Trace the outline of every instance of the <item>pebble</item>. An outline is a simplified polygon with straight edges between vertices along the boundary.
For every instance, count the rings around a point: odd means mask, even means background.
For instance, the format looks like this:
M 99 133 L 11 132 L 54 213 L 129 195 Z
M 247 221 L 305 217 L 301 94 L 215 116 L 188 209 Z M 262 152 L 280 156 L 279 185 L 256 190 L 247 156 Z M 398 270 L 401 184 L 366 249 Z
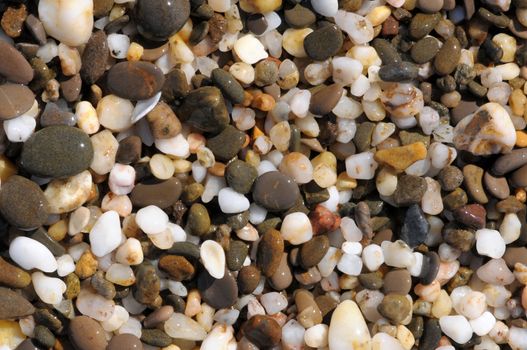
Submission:
M 475 201 L 481 204 L 484 204 L 488 202 L 488 198 L 485 193 L 482 182 L 483 174 L 483 169 L 474 165 L 470 164 L 463 167 L 463 175 L 465 184 L 469 194 Z
M 165 209 L 173 205 L 179 198 L 182 192 L 182 186 L 181 181 L 176 178 L 171 178 L 165 181 L 162 181 L 156 184 L 140 183 L 135 186 L 130 195 L 130 198 L 134 206 L 140 207 L 145 207 L 152 205 L 159 207 L 161 209 Z
M 92 188 L 92 174 L 86 170 L 76 175 L 63 180 L 59 179 L 54 180 L 49 183 L 44 192 L 44 195 L 48 203 L 49 213 L 58 214 L 69 212 L 78 208 L 87 201 L 91 194 Z
M 25 230 L 37 228 L 45 223 L 47 219 L 49 211 L 48 203 L 40 187 L 35 183 L 23 177 L 16 175 L 12 175 L 7 181 L 3 183 L 0 193 L 0 211 L 5 219 L 12 225 Z
M 307 35 L 304 39 L 303 46 L 304 44 L 304 49 L 308 57 L 317 61 L 323 61 L 333 56 L 339 52 L 343 44 L 343 37 L 341 31 L 334 25 L 328 25 L 320 28 Z
M 23 288 L 27 286 L 31 283 L 31 279 L 29 274 L 23 270 L 9 263 L 5 259 L 0 258 L 0 282 L 1 284 L 11 288 Z
M 139 0 L 134 9 L 134 19 L 138 26 L 139 32 L 148 39 L 156 41 L 163 41 L 167 39 L 182 28 L 189 17 L 190 13 L 190 2 L 187 0 L 179 0 L 171 2 L 159 1 Z
M 114 211 L 108 211 L 101 215 L 94 224 L 90 231 L 89 237 L 93 254 L 98 257 L 101 257 L 115 250 L 121 243 L 121 226 L 118 213 Z
M 374 31 L 373 26 L 369 19 L 367 18 L 352 12 L 348 12 L 343 10 L 339 10 L 335 16 L 335 24 L 348 34 L 352 42 L 356 45 L 363 44 L 369 42 L 373 39 L 374 35 Z
M 95 31 L 89 39 L 83 52 L 81 60 L 82 62 L 80 73 L 83 81 L 87 84 L 92 84 L 99 80 L 102 77 L 106 70 L 106 62 L 109 55 L 109 49 L 106 35 L 104 31 Z
M 295 204 L 298 197 L 300 195 L 299 190 L 293 179 L 286 175 L 276 171 L 271 171 L 260 176 L 256 179 L 253 190 L 253 199 L 260 205 L 271 211 L 281 211 L 289 209 Z
M 514 145 L 516 138 L 514 128 L 509 115 L 501 105 L 491 102 L 480 107 L 474 114 L 469 116 L 458 123 L 454 130 L 454 143 L 457 149 L 469 151 L 476 155 L 485 155 L 510 152 Z M 486 130 L 492 130 L 492 132 Z
M 285 216 L 280 231 L 284 240 L 285 240 L 294 245 L 298 245 L 304 243 L 308 241 L 312 238 L 313 234 L 313 228 L 308 216 L 301 212 L 295 212 Z
M 262 43 L 257 38 L 250 34 L 248 34 L 236 40 L 233 49 L 236 54 L 243 62 L 251 65 L 256 63 L 259 61 L 268 57 L 268 54 L 265 49 Z
M 46 33 L 61 42 L 72 47 L 79 46 L 88 42 L 93 28 L 93 5 L 92 1 L 84 0 L 76 0 L 70 3 L 66 4 L 56 0 L 45 0 L 38 3 L 38 10 L 39 18 L 42 22 Z
M 161 70 L 153 64 L 148 62 L 122 62 L 115 65 L 109 70 L 107 79 L 108 87 L 112 93 L 122 98 L 132 100 L 143 100 L 151 97 L 161 90 L 165 79 Z
M 13 83 L 28 84 L 33 78 L 33 70 L 31 66 L 24 56 L 15 48 L 5 41 L 1 40 L 0 43 L 0 58 L 4 63 L 0 69 L 0 75 Z
M 505 243 L 502 237 L 498 231 L 489 229 L 481 229 L 476 232 L 476 248 L 479 254 L 490 257 L 496 259 L 502 257 L 505 252 Z
M 393 195 L 393 199 L 396 204 L 400 206 L 407 206 L 412 204 L 419 203 L 422 199 L 426 191 L 427 187 L 426 180 L 420 177 L 412 175 L 402 175 L 397 182 L 397 186 Z
M 212 277 L 218 279 L 222 279 L 224 276 L 226 263 L 225 260 L 225 253 L 223 249 L 220 244 L 212 240 L 208 240 L 203 242 L 200 248 L 200 256 L 203 264 L 205 268 Z
M 90 141 L 85 133 L 73 127 L 65 126 L 50 126 L 39 131 L 32 135 L 24 144 L 21 157 L 22 166 L 29 172 L 36 175 L 44 177 L 62 178 L 77 174 L 87 169 L 92 160 L 94 152 Z
M 422 64 L 431 61 L 436 55 L 439 51 L 440 47 L 440 42 L 436 38 L 432 37 L 424 37 L 418 41 L 412 46 L 411 51 L 411 56 L 414 61 L 418 64 Z
M 494 175 L 501 176 L 526 164 L 527 164 L 527 149 L 522 148 L 520 149 L 515 149 L 508 153 L 503 155 L 496 159 L 494 163 L 492 168 L 492 172 Z
M 402 322 L 408 315 L 411 312 L 412 308 L 411 302 L 404 295 L 396 294 L 392 294 L 385 295 L 382 301 L 378 306 L 378 310 L 381 315 L 389 320 L 392 324 L 398 324 Z
M 430 14 L 421 13 L 417 13 L 412 19 L 410 24 L 409 31 L 410 35 L 415 39 L 420 39 L 424 37 L 430 33 L 440 21 L 441 17 L 438 13 Z
M 395 169 L 396 171 L 400 171 L 404 170 L 417 161 L 426 158 L 427 152 L 425 145 L 421 142 L 417 142 L 408 145 L 379 150 L 375 154 L 375 159 L 378 163 L 388 165 Z
M 384 277 L 383 282 L 383 290 L 386 295 L 392 293 L 397 294 L 404 295 L 408 294 L 411 289 L 412 283 L 411 276 L 407 269 L 397 269 L 388 272 Z
M 45 272 L 54 272 L 57 268 L 57 262 L 48 248 L 41 243 L 33 239 L 21 236 L 14 239 L 11 243 L 9 249 L 9 255 L 12 260 L 25 270 L 29 270 L 35 268 Z
M 478 204 L 469 204 L 458 208 L 453 211 L 454 217 L 457 221 L 471 228 L 478 229 L 485 227 L 485 220 L 486 212 L 485 208 Z
M 454 37 L 450 37 L 452 38 L 447 39 L 438 52 L 434 59 L 434 67 L 437 73 L 441 75 L 451 74 L 456 68 L 460 58 L 461 53 L 461 49 L 459 41 Z
M 329 248 L 329 239 L 325 236 L 322 235 L 313 237 L 310 241 L 304 243 L 300 249 L 300 261 L 302 266 L 307 269 L 316 265 L 321 261 L 327 252 Z
M 0 85 L 0 102 L 4 107 L 0 112 L 0 120 L 9 120 L 23 115 L 31 109 L 35 101 L 32 91 L 23 85 L 7 83 Z
M 215 87 L 208 86 L 199 88 L 190 92 L 185 99 L 183 104 L 178 111 L 178 116 L 199 130 L 216 134 L 223 130 L 228 124 L 229 118 L 223 97 L 220 90 Z
M 331 112 L 335 107 L 339 101 L 342 95 L 343 91 L 343 87 L 339 84 L 333 84 L 322 88 L 312 95 L 312 97 L 310 101 L 309 110 L 313 114 L 322 116 L 327 114 Z
M 265 276 L 269 277 L 274 275 L 278 270 L 284 251 L 284 240 L 278 230 L 270 229 L 262 235 L 262 237 L 258 246 L 257 257 L 257 265 Z
M 230 271 L 226 270 L 222 278 L 218 279 L 211 276 L 207 271 L 203 271 L 199 274 L 198 279 L 197 286 L 203 300 L 205 302 L 212 307 L 217 309 L 224 308 L 229 308 L 236 303 L 238 292 L 238 286 L 235 279 Z
M 254 182 L 258 176 L 256 168 L 247 163 L 237 159 L 228 164 L 225 170 L 225 178 L 229 186 L 236 191 L 240 193 L 245 194 L 249 193 L 251 189 Z
M 439 319 L 439 323 L 442 331 L 454 341 L 459 344 L 465 344 L 471 339 L 472 335 L 472 330 L 468 321 L 464 316 L 458 315 L 453 316 L 444 316 Z
M 275 346 L 279 344 L 282 336 L 281 328 L 277 321 L 269 316 L 263 315 L 256 315 L 249 318 L 243 327 L 243 333 L 245 337 L 255 345 L 260 348 L 268 346 Z
M 126 334 L 120 334 L 113 336 L 111 340 L 109 341 L 106 350 L 118 350 L 123 349 L 138 350 L 142 350 L 143 346 L 139 338 L 134 335 L 124 333 Z
M 225 97 L 234 103 L 239 104 L 243 102 L 245 97 L 243 88 L 233 76 L 232 74 L 220 68 L 217 68 L 212 71 L 211 77 L 213 84 L 217 86 L 222 92 Z
M 217 135 L 207 140 L 207 146 L 212 152 L 217 159 L 221 161 L 227 161 L 233 158 L 241 149 L 245 141 L 245 134 L 241 131 L 230 125 L 225 128 Z
M 104 331 L 100 324 L 91 318 L 86 316 L 77 316 L 70 321 L 68 332 L 69 334 L 70 340 L 75 347 L 80 350 L 106 350 L 108 343 L 106 339 Z
M 245 294 L 249 294 L 253 292 L 259 284 L 261 275 L 259 269 L 253 265 L 252 265 L 242 267 L 238 273 L 237 283 L 240 293 Z M 281 288 L 276 288 L 279 289 Z
M 437 178 L 440 184 L 441 184 L 441 188 L 445 191 L 453 191 L 460 186 L 463 181 L 463 175 L 462 171 L 458 168 L 454 166 L 448 165 L 442 169 L 439 173 Z
M 208 231 L 211 223 L 208 211 L 207 211 L 206 207 L 199 203 L 194 203 L 190 208 L 187 220 L 187 224 L 193 234 L 200 235 L 198 236 L 205 235 Z
M 0 287 L 0 317 L 2 320 L 11 319 L 21 318 L 30 315 L 34 313 L 35 309 L 32 304 L 21 295 L 8 288 Z
M 418 204 L 413 204 L 407 210 L 401 231 L 399 237 L 404 241 L 411 247 L 415 247 L 425 242 L 427 235 L 429 231 L 429 224 L 425 217 L 423 212 Z
M 331 321 L 329 325 L 328 338 L 328 344 L 331 349 L 368 348 L 370 345 L 371 337 L 370 332 L 359 308 L 355 302 L 351 300 L 344 300 L 338 304 L 331 317 Z
M 397 63 L 393 63 L 382 66 L 378 73 L 380 78 L 384 81 L 391 82 L 398 82 L 412 80 L 418 77 L 418 68 L 415 64 L 408 62 L 399 62 Z

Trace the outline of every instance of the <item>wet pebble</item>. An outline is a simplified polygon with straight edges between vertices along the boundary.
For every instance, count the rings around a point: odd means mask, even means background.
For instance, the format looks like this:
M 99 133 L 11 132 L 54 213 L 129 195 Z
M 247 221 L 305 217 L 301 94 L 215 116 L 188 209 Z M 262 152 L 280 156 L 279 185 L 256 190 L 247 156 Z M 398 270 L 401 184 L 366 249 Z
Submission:
M 323 61 L 339 52 L 343 44 L 343 37 L 339 28 L 334 25 L 327 25 L 318 29 L 307 35 L 304 39 L 304 49 L 308 56 L 314 60 L 319 61 Z
M 195 272 L 195 268 L 186 258 L 182 256 L 172 255 L 165 255 L 159 260 L 158 265 L 161 270 L 165 272 L 173 279 L 177 281 L 182 281 L 187 280 L 192 278 Z
M 108 87 L 112 93 L 120 97 L 131 100 L 142 100 L 150 98 L 160 91 L 164 83 L 165 78 L 161 70 L 151 62 L 121 62 L 115 65 L 109 70 L 107 79 Z
M 238 293 L 238 286 L 235 279 L 231 273 L 227 270 L 221 279 L 214 279 L 206 270 L 201 272 L 198 278 L 197 285 L 203 300 L 209 305 L 217 309 L 230 307 L 236 302 Z
M 411 56 L 414 61 L 418 64 L 422 64 L 431 61 L 435 56 L 438 52 L 440 48 L 440 42 L 436 38 L 432 37 L 426 37 L 421 39 L 414 44 L 411 49 Z
M 260 348 L 268 346 L 273 346 L 278 345 L 281 339 L 282 333 L 280 325 L 275 320 L 269 316 L 263 315 L 255 315 L 246 322 L 243 327 L 243 333 L 247 339 Z
M 425 242 L 427 235 L 429 231 L 429 224 L 423 212 L 418 204 L 412 204 L 408 209 L 406 213 L 402 228 L 401 227 L 400 238 L 404 241 L 411 247 L 415 247 Z
M 159 41 L 165 40 L 180 29 L 185 23 L 189 17 L 190 13 L 190 0 L 165 1 L 139 0 L 134 8 L 134 19 L 138 25 L 138 29 L 140 33 L 149 39 Z
M 261 275 L 260 271 L 257 267 L 252 265 L 242 267 L 238 273 L 237 279 L 237 283 L 240 293 L 245 294 L 249 294 L 253 292 L 259 284 Z
M 19 116 L 30 110 L 34 103 L 35 98 L 31 90 L 24 85 L 7 83 L 0 85 L 0 103 L 3 107 L 0 111 L 0 120 L 8 120 Z
M 217 87 L 207 87 L 199 88 L 190 92 L 185 98 L 183 103 L 179 110 L 178 116 L 193 126 L 202 131 L 209 132 L 217 134 L 225 128 L 229 122 L 229 117 L 221 91 Z
M 404 320 L 412 310 L 412 305 L 410 301 L 404 295 L 392 293 L 386 295 L 378 306 L 378 310 L 381 315 L 389 320 L 392 324 L 398 324 Z
M 309 111 L 316 115 L 324 115 L 330 113 L 337 104 L 343 92 L 343 87 L 339 84 L 333 84 L 322 88 L 312 95 L 310 102 Z
M 234 240 L 230 242 L 229 248 L 226 253 L 226 259 L 227 267 L 232 271 L 237 271 L 241 269 L 246 258 L 248 254 L 248 245 L 241 241 Z
M 299 189 L 293 179 L 288 176 L 276 171 L 272 171 L 264 174 L 258 177 L 254 185 L 253 196 L 254 200 L 268 210 L 277 211 L 287 210 L 295 204 L 299 194 Z
M 489 172 L 485 172 L 484 177 L 483 175 L 483 180 L 485 187 L 490 194 L 495 197 L 499 199 L 505 199 L 510 195 L 510 191 L 509 186 L 505 177 L 496 177 L 492 176 Z
M 269 277 L 273 275 L 277 270 L 279 266 L 284 250 L 284 240 L 281 235 L 279 231 L 271 229 L 264 233 L 260 242 L 258 246 L 257 259 L 257 264 L 260 268 L 265 276 Z
M 77 316 L 70 321 L 68 332 L 70 340 L 75 347 L 80 350 L 106 350 L 108 343 L 105 337 L 105 332 L 98 322 L 87 316 Z
M 379 72 L 379 76 L 383 81 L 394 82 L 398 82 L 412 80 L 418 77 L 418 68 L 415 64 L 408 62 L 401 62 L 399 63 L 394 63 L 382 66 Z
M 27 84 L 33 79 L 33 70 L 24 56 L 15 48 L 6 42 L 7 41 L 0 40 L 0 59 L 3 63 L 0 69 L 0 75 L 13 83 Z
M 228 72 L 220 68 L 217 68 L 212 71 L 211 76 L 212 81 L 222 92 L 225 97 L 234 103 L 239 104 L 243 102 L 245 97 L 243 88 L 237 80 Z

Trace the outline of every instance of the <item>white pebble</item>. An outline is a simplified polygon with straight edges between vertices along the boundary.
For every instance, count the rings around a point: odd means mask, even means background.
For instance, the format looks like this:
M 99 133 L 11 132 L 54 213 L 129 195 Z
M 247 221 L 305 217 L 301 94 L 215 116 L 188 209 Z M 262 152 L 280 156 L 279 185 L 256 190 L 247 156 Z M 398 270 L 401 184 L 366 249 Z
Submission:
M 230 214 L 240 213 L 250 208 L 250 203 L 248 199 L 242 194 L 237 192 L 229 187 L 227 187 L 220 190 L 218 194 L 218 201 L 220 208 L 223 213 Z
M 362 255 L 362 259 L 366 268 L 370 271 L 377 271 L 384 262 L 384 257 L 383 252 L 380 246 L 376 244 L 370 244 L 363 249 Z
M 34 272 L 31 276 L 34 289 L 38 297 L 44 302 L 48 304 L 54 305 L 60 303 L 63 297 L 62 295 L 66 290 L 66 285 L 61 279 L 57 278 L 49 277 L 45 275 L 41 272 Z
M 175 136 L 176 137 L 165 139 L 156 139 L 155 144 L 156 148 L 165 154 L 174 156 L 180 158 L 187 158 L 190 154 L 190 146 L 187 140 L 181 133 Z
M 440 326 L 442 331 L 449 337 L 456 342 L 460 344 L 464 344 L 470 340 L 472 336 L 472 329 L 467 319 L 463 316 L 459 315 L 453 316 L 444 316 L 439 319 Z
M 210 202 L 214 197 L 218 195 L 219 191 L 226 186 L 226 182 L 224 177 L 220 177 L 211 175 L 208 175 L 205 182 L 205 186 L 204 191 L 201 197 L 203 202 L 206 203 Z
M 256 63 L 259 61 L 268 57 L 268 55 L 263 45 L 257 38 L 250 34 L 247 34 L 236 41 L 233 49 L 236 55 L 244 62 L 251 65 Z
M 350 242 L 346 241 L 345 243 L 344 241 L 341 248 L 343 252 L 347 254 L 360 255 L 362 251 L 362 244 L 358 242 Z
M 340 228 L 341 232 L 343 236 L 346 241 L 359 242 L 362 238 L 362 232 L 358 227 L 353 219 L 349 217 L 346 216 L 341 219 Z
M 138 226 L 147 234 L 155 234 L 160 233 L 167 229 L 168 221 L 168 215 L 162 210 L 158 207 L 154 205 L 149 205 L 149 206 L 142 208 L 137 212 L 135 220 Z
M 105 331 L 110 332 L 116 331 L 118 329 L 126 322 L 127 322 L 129 318 L 129 314 L 127 310 L 122 306 L 116 305 L 113 312 L 112 316 L 108 319 L 100 323 Z
M 141 330 L 142 326 L 139 320 L 135 319 L 137 318 L 130 317 L 126 322 L 124 322 L 122 326 L 117 330 L 117 334 L 131 334 L 137 337 L 137 338 L 141 338 L 141 334 L 142 334 Z
M 342 256 L 337 265 L 338 270 L 346 274 L 353 276 L 357 276 L 361 273 L 363 262 L 362 264 L 362 259 L 358 256 L 353 254 L 349 254 L 345 253 Z
M 136 279 L 132 269 L 127 265 L 117 263 L 113 263 L 107 270 L 105 275 L 105 279 L 117 285 L 122 286 L 130 286 L 135 283 Z
M 158 103 L 162 94 L 161 90 L 160 92 L 148 99 L 142 100 L 137 101 L 132 112 L 131 120 L 132 124 L 134 124 L 141 120 L 144 116 L 150 112 Z M 144 144 L 144 139 L 143 142 Z
M 249 212 L 249 220 L 251 224 L 256 225 L 262 223 L 265 219 L 267 215 L 267 210 L 263 207 L 255 203 L 251 203 L 250 205 Z
M 306 330 L 304 336 L 304 340 L 307 346 L 315 348 L 323 348 L 327 346 L 328 342 L 328 333 L 329 327 L 324 324 L 318 324 L 311 327 Z
M 72 0 L 68 1 L 54 0 L 41 0 L 38 5 L 38 15 L 44 26 L 46 33 L 67 45 L 74 47 L 87 43 L 91 35 L 93 27 L 93 0 Z
M 414 261 L 411 265 L 407 267 L 408 270 L 412 276 L 417 277 L 421 275 L 422 268 L 423 264 L 423 254 L 422 254 L 418 252 L 414 252 L 413 251 Z
M 21 267 L 26 270 L 36 269 L 50 273 L 57 270 L 57 262 L 55 258 L 48 248 L 41 243 L 33 239 L 23 236 L 19 236 L 12 241 L 9 247 L 9 255 L 12 260 Z
M 474 333 L 475 333 L 479 336 L 483 336 L 488 334 L 492 329 L 496 323 L 496 319 L 489 311 L 485 311 L 482 315 L 477 318 L 470 320 L 469 322 Z
M 424 106 L 419 115 L 419 124 L 422 130 L 426 135 L 430 135 L 434 130 L 434 129 L 438 127 L 440 123 L 440 117 L 438 112 L 434 109 L 428 106 Z
M 57 276 L 62 277 L 66 276 L 74 271 L 75 271 L 75 264 L 73 258 L 68 254 L 64 254 L 56 259 L 58 267 L 57 268 Z
M 232 326 L 222 325 L 216 325 L 208 334 L 200 346 L 200 350 L 227 350 L 236 349 L 237 346 L 234 337 L 234 330 Z
M 476 247 L 478 254 L 490 257 L 496 259 L 502 257 L 505 252 L 505 242 L 503 238 L 498 231 L 490 229 L 481 229 L 476 231 Z
M 203 264 L 205 268 L 213 278 L 220 279 L 224 277 L 225 271 L 225 253 L 223 249 L 220 244 L 215 241 L 211 240 L 207 240 L 203 242 L 200 248 L 200 256 Z
M 363 109 L 361 103 L 358 102 L 351 98 L 346 96 L 343 94 L 339 101 L 332 111 L 338 118 L 354 119 L 358 117 L 363 113 Z
M 357 14 L 351 12 L 347 12 L 343 10 L 339 10 L 335 16 L 335 23 L 344 31 L 348 34 L 353 43 L 357 45 L 367 43 L 373 39 L 374 35 L 374 30 L 371 22 L 366 18 Z
M 394 242 L 386 241 L 382 241 L 381 245 L 386 265 L 394 267 L 405 268 L 412 266 L 415 262 L 416 257 L 413 253 L 411 248 L 404 242 L 400 240 Z
M 108 48 L 111 56 L 118 59 L 125 59 L 130 46 L 130 39 L 127 35 L 121 34 L 112 33 L 107 36 Z
M 375 172 L 379 164 L 374 160 L 374 154 L 371 152 L 364 152 L 349 156 L 345 161 L 346 171 L 349 176 L 355 179 L 362 179 L 367 180 L 371 179 L 375 176 Z
M 469 319 L 474 319 L 479 317 L 485 311 L 486 307 L 486 297 L 483 293 L 476 291 L 470 291 L 459 301 L 457 310 L 461 314 Z
M 78 296 L 75 304 L 80 313 L 87 316 L 93 318 L 98 321 L 104 321 L 109 319 L 112 315 L 114 311 L 115 305 L 114 301 L 107 299 L 100 295 L 93 292 L 87 288 L 82 288 Z
M 200 324 L 188 317 L 183 314 L 179 313 L 174 313 L 164 324 L 164 330 L 170 337 L 179 339 L 199 341 L 206 339 L 207 333 L 205 330 Z
M 525 328 L 521 328 L 513 326 L 509 328 L 508 343 L 514 350 L 522 350 L 527 349 L 527 329 Z
M 231 5 L 231 0 L 208 0 L 208 4 L 211 8 L 213 11 L 222 13 L 226 12 L 230 9 Z
M 516 213 L 507 213 L 504 217 L 501 224 L 500 223 L 499 231 L 503 238 L 505 244 L 509 244 L 515 241 L 520 237 L 521 231 L 521 223 Z
M 9 141 L 14 142 L 26 142 L 33 133 L 35 129 L 36 125 L 36 119 L 28 115 L 22 115 L 5 121 L 4 120 L 3 127 L 6 135 Z
M 276 292 L 269 292 L 261 296 L 260 301 L 262 305 L 265 309 L 268 315 L 272 315 L 277 313 L 285 309 L 288 305 L 287 298 L 283 294 Z
M 140 264 L 143 260 L 143 252 L 140 241 L 133 237 L 128 239 L 116 250 L 115 260 L 121 264 L 132 265 L 136 265 Z
M 311 223 L 307 215 L 301 212 L 295 212 L 287 215 L 283 220 L 281 227 L 281 233 L 283 238 L 291 244 L 295 245 L 299 245 L 308 241 L 312 238 L 313 234 L 312 227 Z
M 311 4 L 314 10 L 319 14 L 326 17 L 331 17 L 335 16 L 338 10 L 338 1 L 336 0 L 311 0 Z
M 135 170 L 132 166 L 116 163 L 110 172 L 108 181 L 110 190 L 117 195 L 124 195 L 129 194 L 132 190 L 134 186 L 135 178 Z
M 100 216 L 90 231 L 89 237 L 92 251 L 95 256 L 101 257 L 115 250 L 120 244 L 122 235 L 119 214 L 115 211 L 107 211 Z
M 376 334 L 375 334 L 372 340 L 372 345 L 374 349 L 385 350 L 405 350 L 405 349 L 397 339 L 384 332 L 380 332 Z
M 360 61 L 346 56 L 341 57 L 337 57 L 333 58 L 331 62 L 333 79 L 335 83 L 338 83 L 346 86 L 351 84 L 360 77 L 363 70 L 363 66 Z

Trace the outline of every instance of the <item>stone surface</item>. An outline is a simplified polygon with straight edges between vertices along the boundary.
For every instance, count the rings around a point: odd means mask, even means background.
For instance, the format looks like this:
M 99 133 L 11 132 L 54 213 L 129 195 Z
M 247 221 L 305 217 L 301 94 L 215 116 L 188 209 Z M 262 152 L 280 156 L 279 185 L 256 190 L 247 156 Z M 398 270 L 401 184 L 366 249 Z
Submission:
M 103 75 L 106 69 L 106 63 L 109 56 L 109 49 L 105 32 L 101 30 L 93 32 L 82 54 L 82 64 L 80 73 L 83 81 L 87 84 L 92 84 L 99 80 Z
M 219 279 L 214 278 L 205 270 L 200 273 L 198 279 L 197 286 L 203 300 L 205 302 L 212 307 L 217 309 L 224 308 L 229 308 L 236 303 L 238 292 L 238 286 L 235 279 L 229 270 L 225 271 L 223 278 Z
M 97 321 L 87 316 L 77 316 L 70 321 L 69 328 L 69 336 L 70 340 L 77 350 L 106 350 L 108 343 L 105 337 L 105 334 L 103 329 Z
M 323 61 L 333 56 L 339 52 L 343 44 L 343 35 L 339 28 L 335 25 L 327 25 L 317 29 L 304 38 L 304 50 L 311 59 L 318 61 Z
M 116 64 L 109 70 L 107 79 L 108 87 L 112 93 L 120 97 L 131 100 L 142 100 L 150 98 L 160 91 L 163 86 L 165 79 L 161 70 L 152 63 L 139 61 L 140 62 L 121 62 Z
M 260 242 L 258 246 L 257 259 L 257 264 L 260 268 L 265 276 L 269 277 L 273 275 L 277 270 L 279 266 L 284 250 L 284 240 L 281 235 L 279 231 L 271 229 L 264 233 Z
M 0 68 L 0 75 L 13 83 L 28 84 L 33 78 L 33 70 L 31 66 L 24 56 L 15 48 L 6 42 L 7 41 L 0 40 L 0 61 L 4 63 Z
M 134 18 L 138 26 L 139 32 L 148 39 L 159 41 L 164 41 L 183 27 L 190 14 L 190 0 L 163 1 L 147 0 L 138 0 L 134 10 Z
M 35 97 L 32 91 L 24 85 L 7 83 L 0 85 L 0 103 L 3 107 L 0 110 L 0 120 L 6 120 L 14 118 L 23 114 L 29 110 L 34 105 Z
M 205 86 L 192 91 L 186 96 L 182 105 L 178 110 L 178 116 L 199 130 L 205 132 L 210 132 L 216 134 L 222 131 L 229 123 L 229 117 L 221 91 L 217 87 Z
M 207 146 L 213 153 L 216 158 L 221 161 L 227 161 L 233 158 L 241 149 L 245 141 L 245 134 L 241 131 L 230 125 L 229 125 L 224 129 L 217 135 L 207 140 Z
M 162 209 L 166 209 L 175 203 L 179 198 L 182 192 L 182 185 L 180 180 L 176 178 L 170 178 L 170 179 L 157 183 L 150 184 L 148 183 L 138 183 L 131 192 L 130 197 L 133 205 L 140 208 L 145 206 L 154 205 Z
M 276 171 L 266 173 L 259 177 L 257 179 L 254 185 L 253 196 L 254 200 L 261 205 L 269 210 L 276 211 L 286 210 L 292 207 L 295 203 L 300 193 L 298 187 L 292 178 Z
M 9 319 L 14 319 L 24 317 L 30 315 L 34 313 L 35 309 L 31 303 L 20 294 L 15 292 L 9 288 L 0 287 L 0 319 L 4 320 Z

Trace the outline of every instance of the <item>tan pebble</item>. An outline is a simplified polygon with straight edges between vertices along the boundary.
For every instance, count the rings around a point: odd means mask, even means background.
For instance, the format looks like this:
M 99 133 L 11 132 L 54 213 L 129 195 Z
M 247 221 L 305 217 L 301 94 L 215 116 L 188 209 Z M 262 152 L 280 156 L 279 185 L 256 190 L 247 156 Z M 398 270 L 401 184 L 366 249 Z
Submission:
M 101 204 L 101 209 L 104 211 L 108 211 L 112 210 L 117 212 L 120 217 L 125 217 L 131 214 L 132 210 L 132 203 L 130 199 L 127 195 L 116 195 L 109 191 L 103 198 Z
M 439 281 L 435 280 L 430 284 L 429 285 L 417 284 L 414 288 L 414 290 L 415 294 L 422 298 L 425 301 L 430 302 L 434 302 L 439 296 L 441 291 L 441 287 Z
M 184 314 L 189 317 L 193 317 L 197 315 L 197 314 L 201 312 L 201 297 L 199 291 L 195 289 L 193 289 L 188 293 L 186 305 Z
M 423 142 L 417 142 L 404 146 L 394 147 L 377 151 L 374 156 L 375 160 L 381 164 L 388 165 L 398 171 L 403 171 L 416 161 L 421 160 L 425 158 L 427 154 L 427 150 Z
M 98 262 L 94 255 L 93 255 L 89 249 L 82 254 L 79 260 L 76 264 L 75 270 L 75 274 L 81 279 L 85 279 L 91 277 L 96 271 L 98 266 Z
M 270 95 L 266 94 L 259 94 L 259 95 L 255 97 L 252 101 L 251 105 L 252 107 L 262 111 L 267 112 L 272 111 L 276 103 L 274 98 Z
M 68 225 L 67 221 L 63 219 L 58 221 L 52 225 L 48 228 L 48 234 L 56 241 L 60 241 L 64 239 L 68 231 Z
M 135 42 L 132 42 L 129 47 L 127 54 L 127 60 L 130 61 L 139 61 L 143 55 L 144 51 L 144 48 L 139 44 Z
M 146 117 L 149 123 L 154 138 L 159 139 L 166 139 L 174 137 L 181 132 L 181 124 L 179 120 L 174 112 L 170 106 L 164 102 L 159 102 L 147 115 Z
M 159 153 L 154 155 L 153 155 L 149 162 L 149 167 L 152 173 L 156 178 L 162 180 L 166 180 L 172 177 L 175 171 L 175 166 L 173 160 L 165 155 Z

